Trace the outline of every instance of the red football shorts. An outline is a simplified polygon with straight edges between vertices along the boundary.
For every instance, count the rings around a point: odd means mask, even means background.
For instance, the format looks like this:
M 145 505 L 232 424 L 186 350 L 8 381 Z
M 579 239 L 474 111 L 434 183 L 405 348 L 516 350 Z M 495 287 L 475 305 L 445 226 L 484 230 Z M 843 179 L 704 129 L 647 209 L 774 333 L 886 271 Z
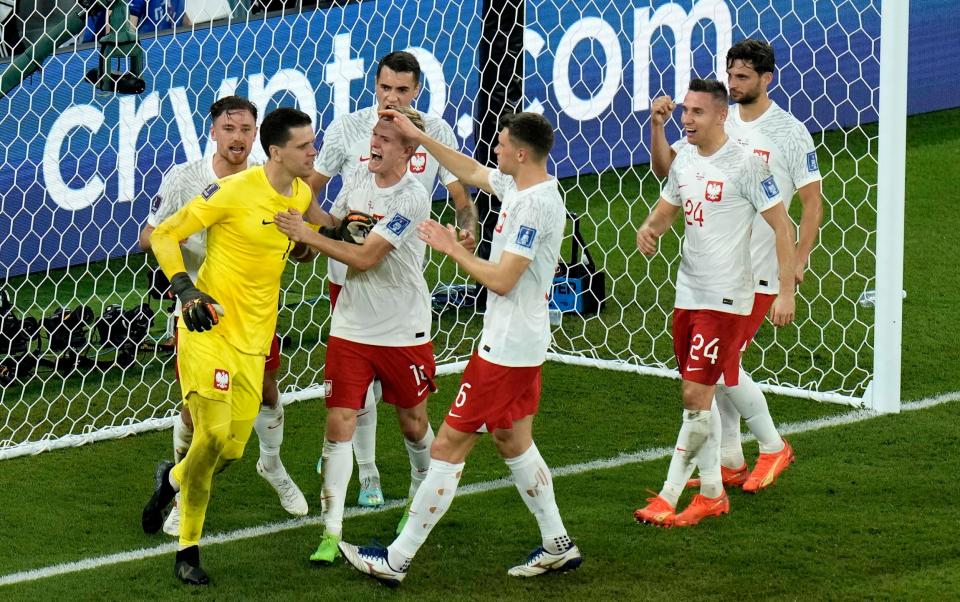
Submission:
M 425 401 L 430 393 L 436 390 L 434 383 L 435 365 L 431 342 L 413 346 L 392 347 L 363 344 L 332 336 L 328 339 L 325 373 L 325 383 L 327 387 L 326 406 L 348 408 L 359 410 L 363 407 L 368 387 L 375 378 L 381 381 L 383 401 L 401 408 L 411 408 Z
M 777 296 L 773 294 L 755 293 L 755 297 L 751 314 L 745 318 L 744 340 L 740 351 L 745 351 L 749 346 L 756 335 Z
M 337 299 L 342 289 L 342 285 L 331 282 L 328 282 L 328 286 L 331 309 L 331 313 L 334 308 L 336 304 Z
M 523 367 L 511 367 L 498 365 L 483 359 L 474 351 L 463 374 L 459 391 L 445 419 L 446 424 L 458 431 L 466 433 L 476 433 L 484 424 L 491 433 L 496 429 L 511 429 L 515 421 L 537 413 L 541 389 L 541 366 Z
M 277 371 L 281 366 L 281 359 L 279 341 L 279 337 L 275 334 L 271 342 L 271 345 L 269 353 L 266 358 L 265 365 L 265 371 Z
M 722 375 L 727 386 L 736 386 L 738 382 L 741 344 L 743 340 L 744 327 L 749 317 L 713 310 L 691 310 L 675 308 L 673 316 L 673 337 L 675 354 L 681 376 L 685 380 L 708 385 L 716 385 Z

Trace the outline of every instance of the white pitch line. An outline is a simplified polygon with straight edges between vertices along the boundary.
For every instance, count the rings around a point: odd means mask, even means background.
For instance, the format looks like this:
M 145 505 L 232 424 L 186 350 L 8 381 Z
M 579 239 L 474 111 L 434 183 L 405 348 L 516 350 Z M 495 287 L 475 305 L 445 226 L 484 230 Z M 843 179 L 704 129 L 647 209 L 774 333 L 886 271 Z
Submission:
M 13 573 L 0 577 L 0 586 L 30 582 L 57 576 L 170 554 L 176 552 L 176 544 L 172 541 L 165 544 Z M 550 469 L 554 477 L 574 475 L 597 470 L 616 468 L 631 464 L 652 461 L 667 457 L 672 453 L 672 448 L 660 447 L 619 455 L 613 458 L 599 459 Z M 239 541 L 321 524 L 319 515 L 294 519 L 203 537 L 202 544 L 206 546 Z M 794 434 L 814 431 L 830 427 L 852 424 L 881 416 L 869 410 L 856 410 L 839 415 L 782 425 L 778 428 L 782 434 Z M 494 480 L 466 485 L 458 489 L 456 497 L 464 496 L 512 487 L 514 483 L 508 477 Z M 912 411 L 926 409 L 946 403 L 960 400 L 960 391 L 957 391 L 902 404 L 901 411 Z M 346 509 L 344 518 L 368 515 L 401 508 L 406 500 L 396 500 L 374 509 L 353 507 Z M 744 441 L 752 440 L 752 436 L 745 435 Z

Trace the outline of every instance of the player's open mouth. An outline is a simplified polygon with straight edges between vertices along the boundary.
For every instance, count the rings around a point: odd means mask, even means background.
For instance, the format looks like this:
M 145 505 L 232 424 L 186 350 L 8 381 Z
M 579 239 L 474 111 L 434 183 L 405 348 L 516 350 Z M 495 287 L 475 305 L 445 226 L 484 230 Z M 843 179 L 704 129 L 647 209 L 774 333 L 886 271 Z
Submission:
M 382 161 L 382 156 L 380 153 L 376 152 L 371 149 L 371 153 L 370 158 L 371 161 Z
M 245 152 L 245 147 L 241 146 L 231 146 L 230 145 L 229 150 L 231 153 L 242 154 Z

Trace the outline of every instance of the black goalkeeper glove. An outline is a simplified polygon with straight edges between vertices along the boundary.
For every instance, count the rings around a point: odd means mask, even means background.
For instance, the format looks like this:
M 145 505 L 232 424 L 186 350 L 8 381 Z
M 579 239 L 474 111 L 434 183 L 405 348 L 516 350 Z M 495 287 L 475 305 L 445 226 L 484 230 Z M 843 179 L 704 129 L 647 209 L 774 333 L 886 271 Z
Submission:
M 223 309 L 212 297 L 196 288 L 186 271 L 174 275 L 170 280 L 172 290 L 181 303 L 181 318 L 189 331 L 200 332 L 212 329 L 219 321 L 219 316 L 225 315 Z
M 340 222 L 338 226 L 331 228 L 327 227 L 321 228 L 320 233 L 327 237 L 355 244 L 363 244 L 367 236 L 377 222 L 377 220 L 368 214 L 358 211 L 350 211 Z

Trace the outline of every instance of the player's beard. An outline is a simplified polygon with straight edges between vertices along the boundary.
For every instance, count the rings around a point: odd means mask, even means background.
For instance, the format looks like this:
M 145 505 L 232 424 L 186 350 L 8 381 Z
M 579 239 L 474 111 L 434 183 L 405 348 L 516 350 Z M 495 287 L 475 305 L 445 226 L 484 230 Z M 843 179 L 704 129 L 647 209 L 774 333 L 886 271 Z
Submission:
M 742 105 L 750 105 L 756 102 L 760 95 L 759 89 L 754 91 L 741 93 L 740 98 L 734 98 L 735 102 Z
M 219 153 L 222 159 L 228 164 L 232 166 L 240 166 L 246 164 L 249 156 L 249 152 L 237 155 L 229 151 L 229 147 L 225 152 Z

